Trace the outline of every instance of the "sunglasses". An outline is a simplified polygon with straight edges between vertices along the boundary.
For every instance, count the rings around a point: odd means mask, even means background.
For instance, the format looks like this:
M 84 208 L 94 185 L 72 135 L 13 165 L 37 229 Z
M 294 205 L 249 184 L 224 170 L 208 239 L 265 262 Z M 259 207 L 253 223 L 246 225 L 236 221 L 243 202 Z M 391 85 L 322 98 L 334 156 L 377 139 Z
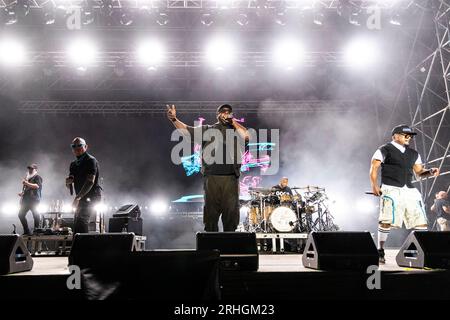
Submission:
M 411 139 L 413 138 L 413 135 L 407 134 L 402 134 L 404 133 L 400 134 L 405 137 L 407 140 L 408 138 Z
M 71 147 L 72 149 L 84 147 L 86 145 L 84 144 L 71 144 Z

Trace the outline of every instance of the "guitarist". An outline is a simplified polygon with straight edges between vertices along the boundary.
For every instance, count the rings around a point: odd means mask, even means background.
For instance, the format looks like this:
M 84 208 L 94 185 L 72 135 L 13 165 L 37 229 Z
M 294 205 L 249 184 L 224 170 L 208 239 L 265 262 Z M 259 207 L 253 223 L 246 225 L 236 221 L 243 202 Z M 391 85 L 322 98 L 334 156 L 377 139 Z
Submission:
M 37 207 L 39 204 L 41 199 L 42 185 L 43 180 L 38 174 L 37 170 L 38 168 L 36 164 L 31 164 L 27 167 L 28 171 L 26 177 L 22 180 L 23 190 L 19 195 L 21 198 L 20 203 L 19 218 L 23 227 L 24 235 L 30 235 L 31 233 L 27 221 L 26 216 L 29 210 L 32 212 L 34 220 L 34 229 L 39 228 L 40 224 L 40 216 L 37 211 Z

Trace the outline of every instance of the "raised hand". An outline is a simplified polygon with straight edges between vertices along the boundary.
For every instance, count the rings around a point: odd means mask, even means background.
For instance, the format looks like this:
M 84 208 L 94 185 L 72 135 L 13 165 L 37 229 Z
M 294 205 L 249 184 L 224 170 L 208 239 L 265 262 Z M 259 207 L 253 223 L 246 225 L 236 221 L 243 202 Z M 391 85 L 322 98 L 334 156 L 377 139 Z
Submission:
M 176 121 L 177 120 L 176 115 L 176 109 L 175 105 L 171 104 L 173 105 L 166 105 L 167 107 L 167 115 L 168 119 L 172 121 Z

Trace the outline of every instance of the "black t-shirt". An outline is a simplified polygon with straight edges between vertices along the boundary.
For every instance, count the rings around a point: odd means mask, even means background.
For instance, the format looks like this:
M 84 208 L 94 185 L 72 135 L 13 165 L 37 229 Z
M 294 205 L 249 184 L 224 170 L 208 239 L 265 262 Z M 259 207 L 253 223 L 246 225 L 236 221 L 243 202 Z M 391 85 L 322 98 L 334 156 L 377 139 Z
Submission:
M 281 196 L 287 194 L 293 196 L 292 190 L 287 186 L 283 188 L 280 187 L 280 185 L 276 185 L 272 187 L 273 193 L 274 191 L 277 196 Z
M 86 196 L 81 199 L 85 201 L 88 197 L 92 200 L 97 198 L 101 196 L 101 188 L 98 183 L 99 174 L 98 161 L 94 157 L 87 153 L 85 153 L 70 164 L 70 175 L 74 177 L 74 188 L 77 195 L 80 192 L 87 179 L 88 175 L 95 175 L 94 185 L 93 186 Z
M 218 122 L 213 125 L 204 125 L 196 127 L 187 127 L 193 141 L 202 145 L 202 173 L 204 176 L 211 175 L 235 175 L 240 176 L 241 160 L 242 155 L 241 150 L 242 145 L 237 137 L 234 137 L 234 149 L 229 145 L 227 149 L 227 129 L 233 130 L 232 133 L 235 133 L 235 129 L 230 125 L 225 125 L 219 122 Z M 209 155 L 215 158 L 217 152 L 222 152 L 223 156 L 219 164 L 209 157 Z M 215 129 L 220 131 L 222 136 L 222 141 L 216 139 L 214 135 L 214 130 L 209 131 L 209 129 Z M 195 140 L 199 138 L 204 140 L 201 141 Z
M 36 175 L 29 179 L 28 178 L 28 182 L 33 184 L 37 184 L 39 187 L 38 189 L 34 189 L 27 187 L 26 188 L 23 193 L 22 200 L 23 201 L 33 202 L 34 201 L 39 201 L 41 200 L 42 190 L 42 185 L 43 179 L 38 175 Z
M 450 220 L 450 214 L 446 213 L 443 208 L 444 206 L 446 207 L 450 207 L 450 202 L 447 200 L 449 199 L 437 199 L 436 201 L 435 199 L 435 204 L 434 204 L 437 216 L 445 219 Z

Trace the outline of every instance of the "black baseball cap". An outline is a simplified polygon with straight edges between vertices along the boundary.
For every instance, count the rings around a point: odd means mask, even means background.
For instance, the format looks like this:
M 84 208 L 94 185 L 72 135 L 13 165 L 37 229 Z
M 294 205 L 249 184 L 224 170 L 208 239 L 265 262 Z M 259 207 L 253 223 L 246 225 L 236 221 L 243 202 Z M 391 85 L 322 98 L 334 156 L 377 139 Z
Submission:
M 220 113 L 224 111 L 224 109 L 228 109 L 231 113 L 232 112 L 232 108 L 231 105 L 227 104 L 224 104 L 220 106 L 217 109 L 217 113 Z
M 414 130 L 407 125 L 403 124 L 398 126 L 397 126 L 392 129 L 392 135 L 397 134 L 402 134 L 417 135 L 417 133 L 412 131 Z
M 37 164 L 33 164 L 35 163 L 28 165 L 27 168 L 30 169 L 38 169 L 38 168 Z

